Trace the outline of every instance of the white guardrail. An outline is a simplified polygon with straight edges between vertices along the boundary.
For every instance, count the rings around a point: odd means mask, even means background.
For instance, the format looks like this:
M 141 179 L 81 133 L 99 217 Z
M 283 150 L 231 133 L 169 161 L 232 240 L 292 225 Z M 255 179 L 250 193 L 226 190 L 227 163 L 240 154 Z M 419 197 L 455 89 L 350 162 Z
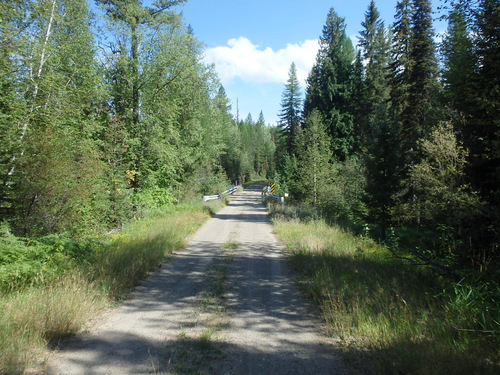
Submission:
M 219 199 L 228 194 L 233 194 L 239 188 L 236 186 L 223 192 L 219 194 L 215 195 L 213 195 L 203 196 L 203 202 L 209 201 L 210 200 Z

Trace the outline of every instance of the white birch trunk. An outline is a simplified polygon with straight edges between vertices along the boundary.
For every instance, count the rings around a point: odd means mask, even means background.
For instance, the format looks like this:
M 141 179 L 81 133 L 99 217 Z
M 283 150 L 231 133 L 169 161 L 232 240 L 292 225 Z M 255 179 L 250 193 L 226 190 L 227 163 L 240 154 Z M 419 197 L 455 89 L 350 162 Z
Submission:
M 35 109 L 36 109 L 35 104 L 38 95 L 39 87 L 39 81 L 42 75 L 43 68 L 46 60 L 47 48 L 52 30 L 52 25 L 54 21 L 56 5 L 56 0 L 52 0 L 52 5 L 50 17 L 47 26 L 42 48 L 39 65 L 34 76 L 30 75 L 34 85 L 33 90 L 32 102 L 30 106 L 25 120 L 21 129 L 21 134 L 18 142 L 21 147 L 29 127 L 29 121 Z M 15 173 L 15 161 L 24 155 L 24 151 L 21 151 L 19 156 L 13 155 L 10 161 L 13 164 L 8 173 L 6 178 L 5 185 L 10 185 L 10 177 Z

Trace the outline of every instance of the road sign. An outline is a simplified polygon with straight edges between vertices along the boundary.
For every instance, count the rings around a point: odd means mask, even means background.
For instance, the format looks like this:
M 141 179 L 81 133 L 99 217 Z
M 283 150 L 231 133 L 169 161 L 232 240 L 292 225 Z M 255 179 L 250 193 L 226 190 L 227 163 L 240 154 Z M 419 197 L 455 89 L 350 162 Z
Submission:
M 275 194 L 275 183 L 271 183 L 270 185 L 271 189 L 271 193 L 274 194 Z

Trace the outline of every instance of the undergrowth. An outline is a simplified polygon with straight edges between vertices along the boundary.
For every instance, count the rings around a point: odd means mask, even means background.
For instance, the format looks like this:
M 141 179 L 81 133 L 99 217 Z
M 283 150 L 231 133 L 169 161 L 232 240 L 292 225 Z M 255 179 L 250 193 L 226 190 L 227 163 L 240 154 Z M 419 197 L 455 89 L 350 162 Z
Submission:
M 293 262 L 300 275 L 302 286 L 318 303 L 332 335 L 339 339 L 345 351 L 347 360 L 366 371 L 377 374 L 500 374 L 500 325 L 498 301 L 499 291 L 497 285 L 462 281 L 458 283 L 437 276 L 429 270 L 403 263 L 383 246 L 366 237 L 353 235 L 335 226 L 328 225 L 322 220 L 291 207 L 275 205 L 271 209 L 275 231 L 292 254 Z
M 110 306 L 113 302 L 126 296 L 130 290 L 138 281 L 160 265 L 167 254 L 185 246 L 188 237 L 218 208 L 214 202 L 204 206 L 197 203 L 185 203 L 166 208 L 161 215 L 134 221 L 118 232 L 79 242 L 64 234 L 49 236 L 35 240 L 14 237 L 6 224 L 2 224 L 0 238 L 0 374 L 15 374 L 22 373 L 31 366 L 36 366 L 37 358 L 42 358 L 47 343 L 56 343 L 62 338 L 80 330 L 88 320 Z

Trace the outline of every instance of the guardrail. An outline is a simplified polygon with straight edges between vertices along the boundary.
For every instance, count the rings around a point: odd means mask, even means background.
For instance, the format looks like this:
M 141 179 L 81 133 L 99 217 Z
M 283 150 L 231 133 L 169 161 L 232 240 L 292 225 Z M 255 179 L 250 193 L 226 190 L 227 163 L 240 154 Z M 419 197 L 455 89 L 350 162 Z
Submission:
M 234 187 L 223 192 L 219 194 L 215 195 L 213 195 L 203 196 L 203 202 L 205 202 L 210 200 L 219 199 L 223 197 L 225 195 L 233 194 L 238 188 L 239 187 L 235 186 Z
M 267 188 L 262 191 L 262 200 L 264 200 L 266 196 L 268 196 L 273 199 L 281 203 L 284 203 L 284 197 L 275 195 L 271 191 L 271 187 L 268 186 Z

